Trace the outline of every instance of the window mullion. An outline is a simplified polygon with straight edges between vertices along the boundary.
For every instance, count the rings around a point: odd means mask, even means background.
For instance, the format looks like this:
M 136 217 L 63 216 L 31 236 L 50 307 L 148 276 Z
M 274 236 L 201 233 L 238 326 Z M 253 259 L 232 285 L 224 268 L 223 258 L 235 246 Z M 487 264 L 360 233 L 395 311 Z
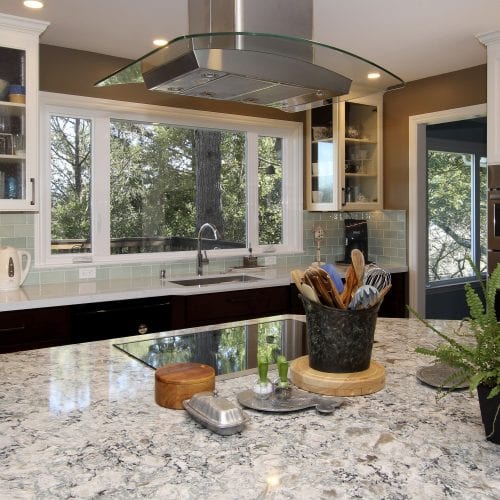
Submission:
M 258 135 L 252 132 L 247 132 L 247 139 L 246 160 L 247 170 L 247 244 L 252 244 L 252 246 L 257 247 L 259 243 L 259 236 L 258 197 Z
M 478 156 L 475 154 L 471 154 L 472 158 L 471 167 L 471 258 L 474 264 L 478 267 L 480 258 L 479 245 L 480 211 L 479 209 L 480 191 L 479 171 Z
M 37 222 L 35 225 L 35 238 L 40 244 L 35 246 L 35 259 L 37 263 L 44 262 L 50 259 L 51 251 L 51 208 L 50 165 L 50 111 L 46 109 L 40 115 L 40 177 L 39 181 L 40 203 L 40 209 L 39 213 L 35 215 Z
M 97 117 L 94 122 L 93 145 L 92 178 L 92 245 L 94 257 L 98 260 L 110 256 L 110 132 L 109 117 Z

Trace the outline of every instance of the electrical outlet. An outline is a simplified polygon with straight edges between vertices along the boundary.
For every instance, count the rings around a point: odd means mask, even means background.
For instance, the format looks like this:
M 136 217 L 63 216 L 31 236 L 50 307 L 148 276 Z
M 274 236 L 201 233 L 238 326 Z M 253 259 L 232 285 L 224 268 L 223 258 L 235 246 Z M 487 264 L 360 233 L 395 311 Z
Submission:
M 89 267 L 85 268 L 80 268 L 79 271 L 79 279 L 95 279 L 96 277 L 96 268 L 94 267 Z
M 277 256 L 267 256 L 265 257 L 264 258 L 264 265 L 276 265 L 277 260 L 276 257 Z

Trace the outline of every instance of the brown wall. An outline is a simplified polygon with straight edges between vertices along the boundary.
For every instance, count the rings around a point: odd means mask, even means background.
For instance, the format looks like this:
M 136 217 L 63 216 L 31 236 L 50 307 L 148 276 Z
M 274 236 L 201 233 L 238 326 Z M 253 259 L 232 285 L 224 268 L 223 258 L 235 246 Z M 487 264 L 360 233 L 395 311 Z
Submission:
M 411 82 L 407 84 L 405 88 L 385 94 L 384 99 L 384 123 L 383 127 L 384 147 L 384 209 L 408 209 L 409 155 L 409 116 L 416 115 L 479 104 L 486 103 L 486 64 L 476 67 Z
M 408 166 L 409 116 L 483 103 L 486 103 L 486 65 L 467 69 L 424 79 L 408 83 L 403 89 L 387 93 L 384 97 L 384 209 L 408 209 Z M 40 45 L 40 89 L 45 91 L 168 106 L 302 122 L 305 122 L 305 113 L 286 113 L 269 108 L 210 100 L 168 95 L 160 92 L 147 91 L 142 84 L 132 84 L 98 88 L 94 87 L 94 83 L 127 64 L 128 60 L 105 55 L 46 45 Z
M 287 113 L 270 108 L 234 103 L 226 103 L 219 101 L 178 96 L 173 96 L 162 92 L 148 91 L 143 84 L 131 84 L 106 87 L 94 87 L 94 83 L 102 79 L 130 62 L 129 60 L 100 54 L 41 44 L 40 49 L 40 90 L 44 91 L 134 102 L 234 114 L 303 122 L 305 113 Z

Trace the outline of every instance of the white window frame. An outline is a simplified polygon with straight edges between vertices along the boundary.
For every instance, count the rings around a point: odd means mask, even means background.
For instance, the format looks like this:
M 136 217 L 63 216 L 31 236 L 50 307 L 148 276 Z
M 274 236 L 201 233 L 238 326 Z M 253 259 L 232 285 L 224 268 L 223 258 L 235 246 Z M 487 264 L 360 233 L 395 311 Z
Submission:
M 425 296 L 426 292 L 425 281 L 426 250 L 422 242 L 427 240 L 425 234 L 427 230 L 425 210 L 426 204 L 420 201 L 426 198 L 426 184 L 425 180 L 427 155 L 426 148 L 426 126 L 436 124 L 486 116 L 486 104 L 480 104 L 471 106 L 440 111 L 418 115 L 410 115 L 409 120 L 409 197 L 408 220 L 408 256 L 409 278 L 409 305 L 421 315 L 425 315 Z
M 302 208 L 303 132 L 301 123 L 167 107 L 53 93 L 40 92 L 40 211 L 35 220 L 35 263 L 37 267 L 52 267 L 94 263 L 98 264 L 152 262 L 175 262 L 195 259 L 195 251 L 110 255 L 109 130 L 109 120 L 114 119 L 164 123 L 168 125 L 241 131 L 247 134 L 247 189 L 248 239 L 256 252 L 272 252 L 276 254 L 290 254 L 303 252 L 302 221 Z M 92 120 L 92 175 L 91 198 L 92 222 L 92 253 L 51 255 L 50 156 L 50 115 L 61 115 L 76 116 Z M 258 246 L 257 206 L 258 202 L 257 177 L 257 145 L 259 136 L 281 137 L 283 141 L 283 167 L 282 201 L 283 213 L 283 245 Z M 247 249 L 220 249 L 211 258 L 229 258 L 244 255 Z

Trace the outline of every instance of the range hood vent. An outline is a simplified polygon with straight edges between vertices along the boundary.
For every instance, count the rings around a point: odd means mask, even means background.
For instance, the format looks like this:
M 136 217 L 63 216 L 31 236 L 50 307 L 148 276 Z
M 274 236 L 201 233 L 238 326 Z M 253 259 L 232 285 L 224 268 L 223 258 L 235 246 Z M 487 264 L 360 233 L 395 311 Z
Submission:
M 296 112 L 330 103 L 334 100 L 348 100 L 405 85 L 401 79 L 376 64 L 343 50 L 312 41 L 312 0 L 189 0 L 189 27 L 192 34 L 175 38 L 165 46 L 149 53 L 97 83 L 97 86 L 143 82 L 148 89 L 180 95 L 246 103 L 273 107 L 289 112 Z

